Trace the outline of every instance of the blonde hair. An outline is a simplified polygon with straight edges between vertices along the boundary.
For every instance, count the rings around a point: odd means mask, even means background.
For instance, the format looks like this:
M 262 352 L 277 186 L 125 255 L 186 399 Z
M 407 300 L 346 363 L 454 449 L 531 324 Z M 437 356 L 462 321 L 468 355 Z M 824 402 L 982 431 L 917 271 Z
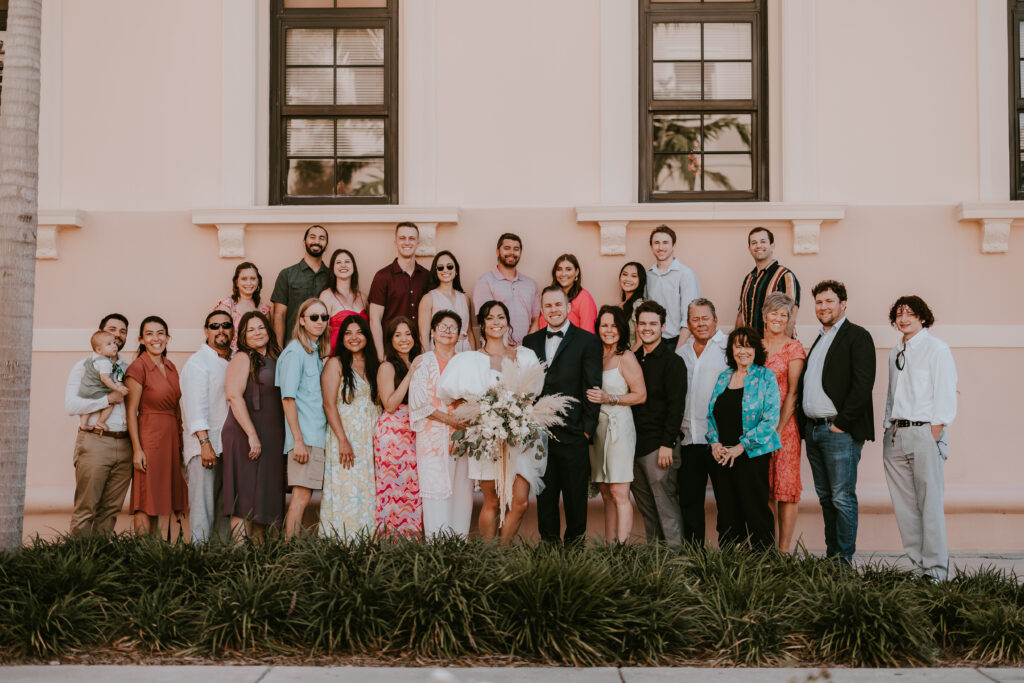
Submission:
M 317 352 L 320 358 L 324 358 L 329 355 L 330 347 L 330 327 L 328 323 L 323 332 L 317 339 L 311 336 L 302 323 L 305 315 L 309 308 L 318 304 L 324 309 L 324 314 L 328 314 L 326 306 L 319 298 L 308 298 L 299 307 L 292 336 L 299 342 L 307 353 Z
M 92 334 L 90 340 L 90 344 L 93 350 L 98 353 L 100 345 L 109 340 L 115 340 L 114 335 L 104 330 L 100 330 Z
M 762 315 L 766 315 L 771 312 L 778 310 L 785 309 L 790 318 L 793 314 L 793 309 L 795 302 L 793 298 L 787 294 L 782 292 L 774 292 L 766 296 L 762 309 Z

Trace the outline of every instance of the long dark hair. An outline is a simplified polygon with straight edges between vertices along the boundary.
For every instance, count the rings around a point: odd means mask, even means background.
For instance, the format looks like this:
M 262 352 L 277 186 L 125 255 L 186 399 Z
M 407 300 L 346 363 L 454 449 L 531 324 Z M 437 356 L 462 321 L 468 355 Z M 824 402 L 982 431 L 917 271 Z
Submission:
M 405 324 L 413 338 L 414 343 L 408 354 L 408 359 L 410 364 L 422 351 L 421 343 L 414 324 L 408 317 L 400 316 L 391 321 L 386 331 L 383 343 L 385 361 L 390 363 L 395 368 L 395 387 L 402 382 L 408 372 L 408 368 L 393 345 L 393 338 L 400 324 Z
M 460 264 L 452 252 L 447 250 L 444 250 L 437 253 L 432 262 L 430 272 L 430 279 L 428 285 L 424 291 L 424 294 L 439 287 L 441 283 L 437 273 L 437 267 L 439 259 L 444 256 L 448 256 L 452 261 L 455 267 L 455 276 L 452 283 L 454 291 L 464 292 L 460 279 L 461 271 Z
M 351 404 L 354 397 L 355 383 L 355 373 L 353 369 L 353 353 L 346 348 L 343 342 L 345 332 L 352 324 L 356 324 L 366 340 L 366 344 L 362 350 L 366 375 L 371 391 L 371 397 L 374 403 L 378 402 L 378 393 L 376 383 L 376 376 L 380 364 L 368 322 L 361 315 L 351 314 L 342 321 L 336 341 L 335 357 L 339 358 L 343 380 L 342 389 L 343 402 Z
M 556 258 L 551 272 L 552 280 L 552 285 L 561 287 L 555 276 L 559 264 L 566 261 L 572 264 L 577 269 L 577 276 L 569 290 L 566 294 L 569 302 L 573 302 L 582 290 L 582 272 L 577 258 L 572 253 L 564 253 Z
M 258 282 L 257 287 L 252 296 L 254 305 L 258 307 L 260 303 L 260 295 L 263 284 L 263 278 L 258 268 L 254 263 L 246 261 L 239 264 L 235 270 L 232 279 L 232 293 L 231 298 L 233 302 L 238 303 L 240 296 L 240 292 L 238 286 L 238 280 L 242 271 L 249 269 L 255 270 Z
M 353 266 L 349 285 L 351 295 L 359 295 L 358 280 L 358 269 L 355 257 L 348 249 L 340 248 L 334 251 L 329 262 L 327 286 L 324 291 L 329 290 L 333 293 L 337 291 L 337 277 L 334 269 L 336 261 L 339 255 L 343 253 L 347 255 L 351 259 Z
M 599 310 L 595 327 L 595 334 L 599 331 L 602 319 L 604 315 L 611 315 L 615 326 L 619 336 L 616 346 L 615 354 L 620 355 L 629 349 L 629 334 L 628 319 L 623 310 L 619 306 L 604 305 Z
M 279 356 L 280 350 L 272 325 L 266 315 L 259 311 L 251 311 L 244 314 L 240 319 L 237 332 L 237 341 L 238 351 L 246 354 L 250 361 L 249 379 L 255 384 L 260 384 L 259 373 L 266 362 L 266 358 L 275 359 Z M 255 317 L 263 323 L 268 335 L 268 341 L 266 349 L 266 357 L 248 344 L 247 333 L 247 328 L 249 321 Z
M 139 338 L 143 338 L 143 332 L 146 325 L 150 323 L 159 323 L 163 328 L 165 333 L 169 338 L 169 329 L 167 324 L 161 317 L 154 315 L 150 315 L 143 319 L 140 325 L 139 332 Z M 137 354 L 137 358 L 143 356 L 147 351 L 145 345 L 140 342 L 139 348 Z M 166 358 L 167 354 L 167 346 L 166 342 L 161 356 Z
M 619 276 L 620 278 L 626 267 L 632 266 L 636 269 L 638 276 L 638 285 L 634 293 L 627 298 L 626 293 L 620 289 L 620 297 L 622 301 L 622 309 L 626 315 L 627 321 L 631 318 L 638 299 L 642 298 L 645 290 L 647 277 L 645 268 L 639 262 L 628 262 L 620 268 Z

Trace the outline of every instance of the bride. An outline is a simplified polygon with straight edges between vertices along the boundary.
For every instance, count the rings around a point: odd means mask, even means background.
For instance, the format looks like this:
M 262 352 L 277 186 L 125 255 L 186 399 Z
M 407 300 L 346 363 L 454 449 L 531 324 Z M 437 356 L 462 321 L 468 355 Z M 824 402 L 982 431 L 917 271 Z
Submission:
M 480 396 L 500 379 L 502 362 L 508 359 L 521 367 L 539 366 L 539 360 L 533 351 L 522 346 L 509 348 L 505 343 L 509 325 L 509 311 L 504 303 L 492 300 L 485 303 L 479 309 L 477 320 L 484 338 L 482 349 L 459 353 L 448 363 L 440 379 L 438 394 L 442 401 L 449 403 Z M 528 496 L 539 494 L 543 488 L 542 478 L 546 468 L 546 453 L 541 460 L 536 457 L 536 449 L 525 450 L 509 448 L 510 469 L 515 473 L 511 500 L 500 530 L 501 543 L 508 543 L 517 533 L 528 505 Z M 497 461 L 485 457 L 480 459 L 468 457 L 469 478 L 480 481 L 484 499 L 477 524 L 483 537 L 489 540 L 496 535 L 499 517 L 499 495 L 495 485 Z M 539 393 L 542 387 L 536 387 L 535 392 Z

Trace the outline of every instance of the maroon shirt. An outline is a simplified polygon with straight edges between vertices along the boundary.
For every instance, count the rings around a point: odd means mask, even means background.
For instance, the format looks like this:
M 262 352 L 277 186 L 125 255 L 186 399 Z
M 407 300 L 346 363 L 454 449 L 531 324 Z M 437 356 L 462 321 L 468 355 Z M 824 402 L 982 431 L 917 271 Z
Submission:
M 373 278 L 369 294 L 369 303 L 383 306 L 382 329 L 386 332 L 389 324 L 394 318 L 402 316 L 408 317 L 414 324 L 413 334 L 417 334 L 418 304 L 429 282 L 429 271 L 417 262 L 413 273 L 410 277 L 400 266 L 396 258 L 391 264 L 378 271 Z

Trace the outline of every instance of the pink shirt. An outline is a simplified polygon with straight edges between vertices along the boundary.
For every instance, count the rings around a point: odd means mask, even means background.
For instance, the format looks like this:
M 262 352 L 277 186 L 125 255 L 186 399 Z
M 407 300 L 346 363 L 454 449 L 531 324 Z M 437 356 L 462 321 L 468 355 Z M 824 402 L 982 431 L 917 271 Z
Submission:
M 491 300 L 498 300 L 509 308 L 510 340 L 513 344 L 520 344 L 529 331 L 533 319 L 540 316 L 540 291 L 537 282 L 517 271 L 515 278 L 510 280 L 501 275 L 497 268 L 485 274 L 477 281 L 473 290 L 472 299 L 477 313 L 483 304 Z

